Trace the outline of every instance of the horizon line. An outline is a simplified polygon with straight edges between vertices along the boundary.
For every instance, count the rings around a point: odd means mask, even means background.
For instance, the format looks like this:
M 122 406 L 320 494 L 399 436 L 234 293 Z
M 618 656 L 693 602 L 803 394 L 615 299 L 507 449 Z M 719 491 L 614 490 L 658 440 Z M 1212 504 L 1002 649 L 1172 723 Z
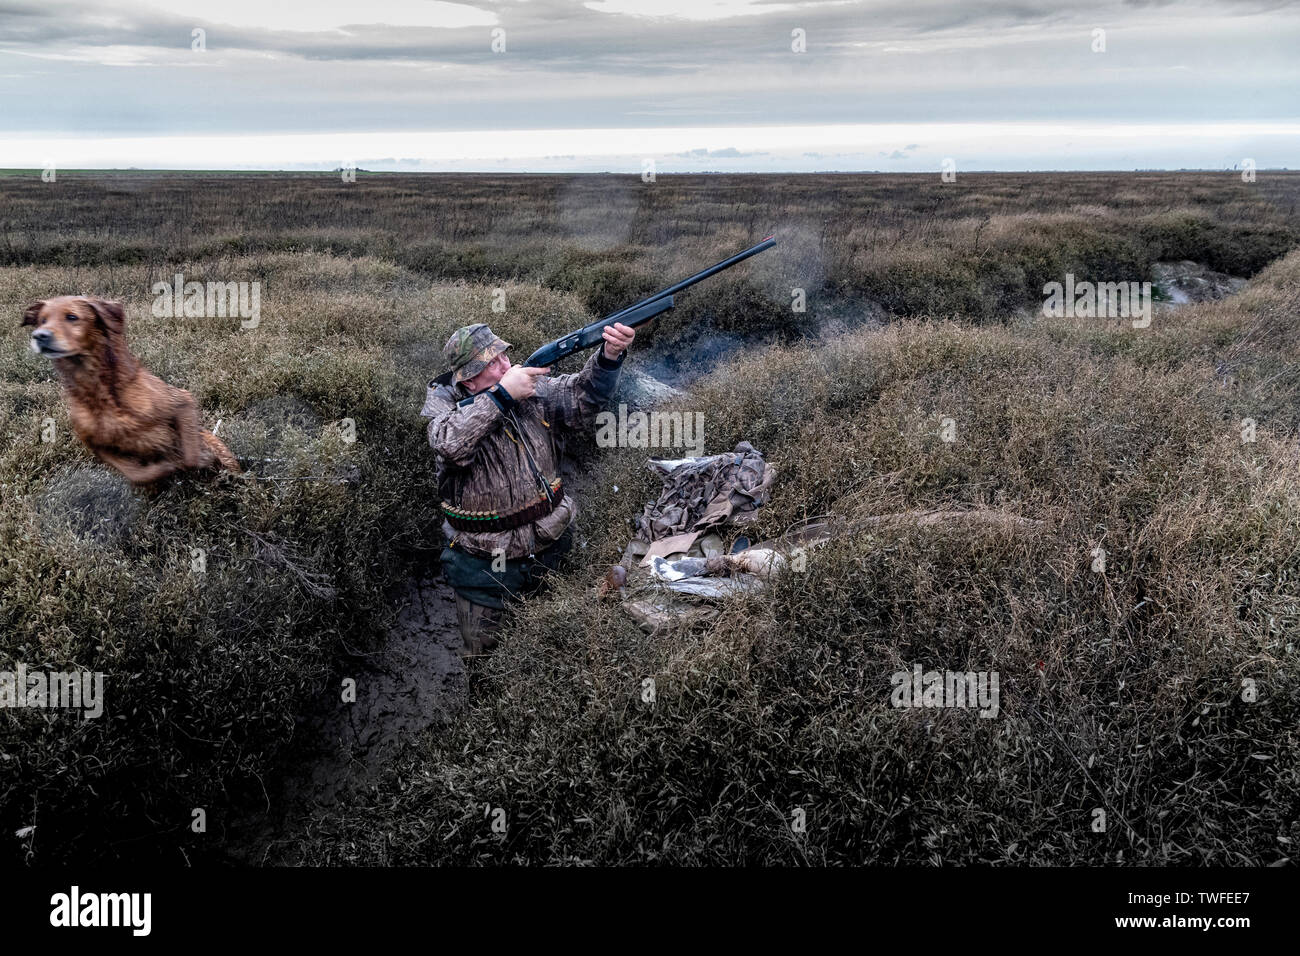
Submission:
M 187 173 L 277 173 L 331 176 L 340 174 L 344 168 L 242 167 L 178 167 L 88 166 L 84 167 L 55 167 L 58 174 L 109 172 Z M 641 173 L 623 170 L 559 169 L 540 170 L 464 169 L 414 169 L 410 170 L 368 169 L 357 166 L 354 172 L 370 176 L 444 175 L 449 176 L 479 175 L 514 176 L 607 175 L 641 178 Z M 1209 167 L 1210 166 L 1083 168 L 1078 167 L 988 168 L 954 170 L 955 175 L 964 176 L 980 174 L 1037 174 L 1060 173 L 1097 174 L 1162 172 L 1230 173 L 1243 171 L 1241 166 Z M 709 175 L 791 175 L 808 176 L 834 174 L 910 175 L 934 175 L 943 171 L 934 167 L 892 170 L 880 169 L 733 169 L 670 171 L 656 171 L 655 178 Z M 0 173 L 31 173 L 39 177 L 44 168 L 29 166 L 0 166 Z M 1300 172 L 1287 166 L 1261 166 L 1253 168 L 1255 172 Z

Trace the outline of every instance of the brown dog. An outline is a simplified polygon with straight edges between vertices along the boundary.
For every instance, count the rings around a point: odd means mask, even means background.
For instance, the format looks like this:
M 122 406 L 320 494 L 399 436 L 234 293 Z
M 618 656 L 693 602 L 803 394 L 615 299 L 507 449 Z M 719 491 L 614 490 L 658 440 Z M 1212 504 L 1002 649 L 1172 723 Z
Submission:
M 240 464 L 224 443 L 201 427 L 197 403 L 189 392 L 169 385 L 143 368 L 127 347 L 122 304 L 77 296 L 65 296 L 36 302 L 25 310 L 22 326 L 36 326 L 31 334 L 31 349 L 51 359 L 63 385 L 74 432 L 98 459 L 115 468 L 134 484 L 150 484 L 182 470 L 213 468 L 241 471 Z

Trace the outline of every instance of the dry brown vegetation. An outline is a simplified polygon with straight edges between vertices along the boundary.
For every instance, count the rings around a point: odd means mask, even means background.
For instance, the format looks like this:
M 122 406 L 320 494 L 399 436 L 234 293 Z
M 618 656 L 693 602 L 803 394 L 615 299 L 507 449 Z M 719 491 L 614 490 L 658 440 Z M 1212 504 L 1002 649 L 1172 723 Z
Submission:
M 1300 619 L 1300 251 L 1300 175 L 1261 174 L 1256 184 L 1208 174 L 910 177 L 567 177 L 365 176 L 353 187 L 322 177 L 59 174 L 58 185 L 0 177 L 0 293 L 14 319 L 0 395 L 0 664 L 105 670 L 110 712 L 98 723 L 25 712 L 0 715 L 0 821 L 7 832 L 36 823 L 36 839 L 8 843 L 7 856 L 221 856 L 223 819 L 262 796 L 306 699 L 335 691 L 341 647 L 377 639 L 385 621 L 384 587 L 438 551 L 429 455 L 415 410 L 448 331 L 469 321 L 489 321 L 522 350 L 776 231 L 779 249 L 695 291 L 638 348 L 635 361 L 691 383 L 680 407 L 705 410 L 709 453 L 747 439 L 782 467 L 774 497 L 752 534 L 777 534 L 805 517 L 987 508 L 1045 521 L 1041 531 L 888 527 L 834 541 L 765 593 L 731 599 L 717 625 L 648 636 L 589 588 L 621 551 L 629 519 L 654 490 L 640 451 L 579 449 L 591 486 L 579 524 L 586 546 L 568 574 L 510 618 L 507 641 L 476 677 L 464 719 L 411 745 L 381 780 L 270 850 L 288 862 L 1278 863 L 1298 841 L 1296 632 Z M 126 300 L 132 349 L 158 374 L 192 391 L 237 455 L 287 458 L 279 478 L 360 472 L 359 482 L 183 481 L 149 497 L 123 488 L 70 439 L 50 368 L 21 350 L 20 306 L 41 295 L 82 290 Z M 1043 283 L 1063 276 L 1132 282 L 1166 259 L 1192 259 L 1254 281 L 1240 297 L 1159 313 L 1152 327 L 1035 315 Z M 264 281 L 263 325 L 250 333 L 233 320 L 151 319 L 149 285 L 178 271 L 193 279 Z M 1001 715 L 891 708 L 889 674 L 912 667 L 1000 672 Z M 493 834 L 484 805 L 506 809 L 508 834 Z M 192 807 L 209 807 L 210 833 L 189 832 Z M 810 312 L 791 315 L 790 287 L 808 289 Z M 355 420 L 358 443 L 344 444 L 333 422 Z M 192 546 L 207 548 L 208 572 L 190 571 Z M 508 313 L 491 313 L 491 290 L 507 289 Z M 958 441 L 938 440 L 940 418 L 956 421 Z M 807 811 L 807 834 L 790 832 L 793 808 Z M 657 680 L 655 707 L 639 698 L 645 677 Z M 40 442 L 45 417 L 55 418 L 60 440 Z M 1242 418 L 1258 422 L 1256 442 L 1241 441 Z M 1105 574 L 1090 569 L 1095 547 L 1109 555 Z M 675 353 L 698 346 L 706 362 L 682 362 Z

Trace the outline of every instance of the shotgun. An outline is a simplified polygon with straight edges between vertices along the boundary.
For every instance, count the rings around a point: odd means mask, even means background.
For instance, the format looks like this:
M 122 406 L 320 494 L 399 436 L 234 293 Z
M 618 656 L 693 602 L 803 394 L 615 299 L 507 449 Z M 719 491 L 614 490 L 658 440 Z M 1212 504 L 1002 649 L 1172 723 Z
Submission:
M 537 350 L 524 362 L 524 366 L 536 368 L 547 367 L 574 353 L 603 342 L 602 329 L 617 322 L 635 328 L 673 307 L 675 294 L 750 257 L 776 245 L 774 237 L 769 237 L 758 244 L 737 254 L 628 307 L 546 344 Z

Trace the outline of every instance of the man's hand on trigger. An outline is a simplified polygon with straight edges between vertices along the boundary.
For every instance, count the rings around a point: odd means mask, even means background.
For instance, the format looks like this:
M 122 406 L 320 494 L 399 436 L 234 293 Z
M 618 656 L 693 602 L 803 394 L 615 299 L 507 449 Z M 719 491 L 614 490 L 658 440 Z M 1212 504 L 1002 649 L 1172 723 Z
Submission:
M 617 361 L 622 353 L 628 348 L 634 339 L 636 334 L 634 329 L 621 323 L 615 323 L 611 326 L 605 327 L 602 331 L 604 342 L 603 349 L 605 357 L 612 361 Z
M 534 397 L 537 387 L 536 382 L 537 378 L 549 374 L 550 368 L 528 368 L 518 365 L 514 365 L 503 375 L 499 382 L 500 386 L 505 389 L 514 400 L 518 401 Z

